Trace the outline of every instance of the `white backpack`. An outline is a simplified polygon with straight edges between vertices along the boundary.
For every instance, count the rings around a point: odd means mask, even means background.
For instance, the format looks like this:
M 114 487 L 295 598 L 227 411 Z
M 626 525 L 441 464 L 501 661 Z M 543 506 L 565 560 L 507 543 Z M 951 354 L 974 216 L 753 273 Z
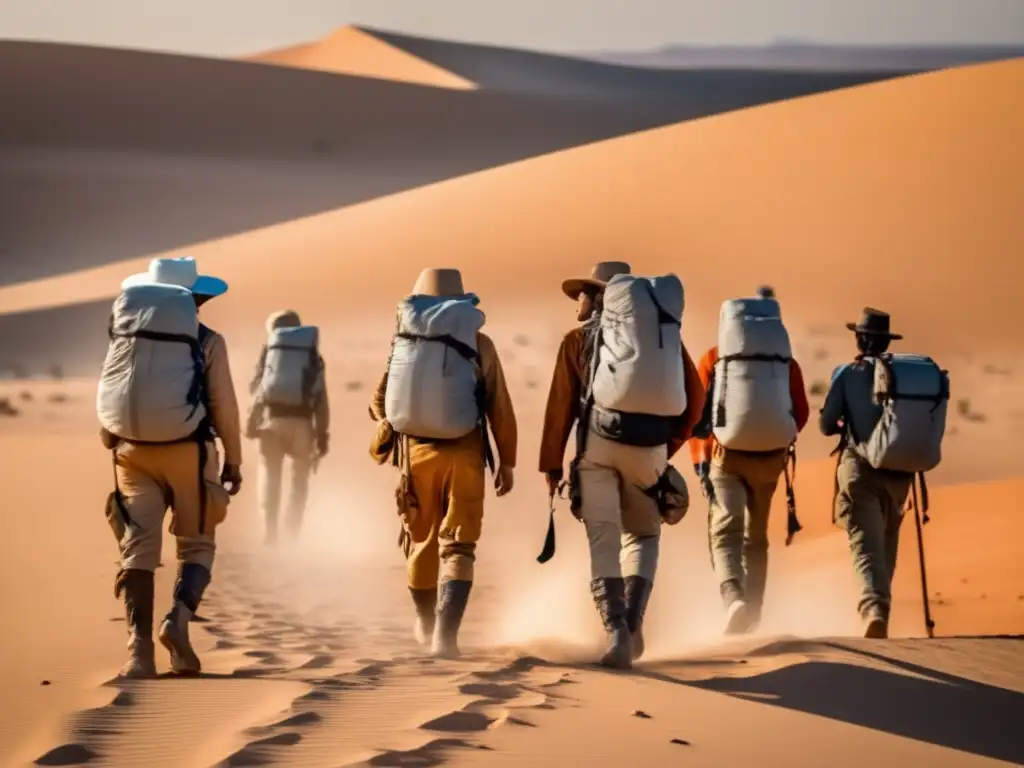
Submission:
M 948 402 L 950 397 L 948 373 L 940 368 L 930 357 L 910 354 L 887 354 L 874 359 L 874 383 L 873 392 L 876 404 L 882 407 L 882 414 L 871 434 L 864 442 L 855 446 L 855 450 L 874 468 L 922 474 L 933 469 L 941 462 L 941 446 L 944 434 Z
M 477 336 L 485 321 L 485 315 L 476 307 L 474 298 L 441 298 L 417 295 L 406 298 L 399 306 L 397 330 L 393 341 L 385 395 L 385 417 L 397 432 L 411 436 L 432 439 L 455 439 L 466 435 L 480 427 L 483 407 Z
M 299 409 L 311 409 L 317 388 L 320 384 L 320 358 L 318 350 L 318 328 L 314 326 L 300 326 L 275 329 L 271 332 L 267 344 L 259 397 L 264 404 Z
M 742 451 L 763 452 L 784 449 L 796 439 L 798 431 L 794 415 L 790 384 L 791 347 L 788 333 L 782 321 L 778 302 L 773 298 L 746 298 L 725 301 L 721 307 L 718 332 L 718 358 L 715 367 L 712 401 L 712 432 L 722 447 Z
M 591 388 L 594 404 L 604 411 L 678 419 L 685 411 L 687 405 L 680 330 L 684 301 L 683 285 L 675 274 L 651 278 L 620 274 L 613 277 L 605 288 L 600 323 L 600 340 Z
M 191 292 L 179 286 L 160 284 L 143 284 L 124 289 L 113 304 L 110 329 L 110 341 L 100 377 L 97 395 L 97 413 L 101 426 L 114 435 L 130 442 L 165 443 L 181 441 L 193 435 L 207 416 L 205 400 L 204 359 L 199 340 L 199 322 L 197 308 Z

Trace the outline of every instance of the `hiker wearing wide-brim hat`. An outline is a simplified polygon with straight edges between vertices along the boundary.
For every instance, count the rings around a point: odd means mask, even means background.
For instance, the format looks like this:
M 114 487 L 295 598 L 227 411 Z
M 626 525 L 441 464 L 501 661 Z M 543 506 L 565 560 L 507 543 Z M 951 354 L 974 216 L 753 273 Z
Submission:
M 210 581 L 215 551 L 215 529 L 225 517 L 229 500 L 242 486 L 240 418 L 224 337 L 198 321 L 198 305 L 227 291 L 227 283 L 218 278 L 199 274 L 194 258 L 159 258 L 152 261 L 147 271 L 125 279 L 111 316 L 111 347 L 105 363 L 98 400 L 105 446 L 114 451 L 116 489 L 108 505 L 108 517 L 119 541 L 122 564 L 115 583 L 115 594 L 124 593 L 131 657 L 120 673 L 133 679 L 156 676 L 153 641 L 154 571 L 160 561 L 162 522 L 169 506 L 173 509 L 170 531 L 176 538 L 178 567 L 173 606 L 159 628 L 159 639 L 170 652 L 172 672 L 196 675 L 201 665 L 190 642 L 187 628 Z M 193 431 L 175 438 L 166 434 L 168 414 L 180 411 L 189 415 L 180 428 Z M 218 456 L 217 438 L 223 449 L 223 469 Z M 145 361 L 145 368 L 136 367 L 136 361 Z
M 329 410 L 324 359 L 321 355 L 321 332 L 318 327 L 304 324 L 295 309 L 272 312 L 265 323 L 267 339 L 261 347 L 254 373 L 249 385 L 251 400 L 246 420 L 246 437 L 258 441 L 258 502 L 265 522 L 265 543 L 270 546 L 277 542 L 285 458 L 290 466 L 285 523 L 286 535 L 293 540 L 300 534 L 308 497 L 310 480 L 329 447 Z
M 379 464 L 390 460 L 401 469 L 396 496 L 402 527 L 399 542 L 406 559 L 408 584 L 416 611 L 415 636 L 435 656 L 450 658 L 459 655 L 458 635 L 472 587 L 476 546 L 481 534 L 487 467 L 492 466 L 496 494 L 501 497 L 512 489 L 517 447 L 516 418 L 499 356 L 492 340 L 480 330 L 485 320 L 476 295 L 465 291 L 459 269 L 423 269 L 410 294 L 399 303 L 397 325 L 387 368 L 375 390 L 370 406 L 371 417 L 380 422 L 369 451 Z M 493 454 L 488 427 L 493 438 Z
M 895 334 L 890 331 L 890 318 L 889 314 L 870 307 L 864 307 L 859 322 L 846 324 L 847 329 L 856 333 L 871 337 L 880 337 L 892 340 L 899 340 L 903 338 L 901 334 Z
M 178 257 L 176 258 L 157 258 L 152 260 L 147 271 L 130 276 L 122 282 L 122 289 L 145 284 L 167 284 L 181 286 L 191 291 L 198 301 L 202 302 L 222 295 L 228 291 L 228 285 L 223 279 L 208 275 L 199 274 L 195 259 L 188 257 Z
M 847 530 L 856 577 L 860 583 L 859 609 L 865 638 L 887 638 L 892 599 L 891 588 L 895 570 L 900 528 L 921 452 L 935 452 L 936 459 L 923 459 L 936 464 L 949 388 L 945 374 L 927 357 L 888 354 L 890 342 L 903 337 L 891 331 L 889 313 L 865 306 L 860 319 L 845 326 L 856 334 L 858 353 L 853 361 L 835 369 L 820 415 L 820 429 L 826 436 L 840 435 L 834 492 L 834 520 Z M 912 398 L 891 397 L 902 390 L 914 393 Z M 933 389 L 936 396 L 934 402 L 924 394 Z
M 680 340 L 680 351 L 671 343 L 663 347 L 680 360 L 664 366 L 666 370 L 681 371 L 676 389 L 685 388 L 686 410 L 674 419 L 674 434 L 665 440 L 655 439 L 643 446 L 615 442 L 591 431 L 581 400 L 591 382 L 590 371 L 607 291 L 632 273 L 629 263 L 618 261 L 596 263 L 589 277 L 566 280 L 561 287 L 566 296 L 579 301 L 578 326 L 565 333 L 558 351 L 548 395 L 542 435 L 539 462 L 552 502 L 562 486 L 565 450 L 575 425 L 577 430 L 577 455 L 569 465 L 569 488 L 574 514 L 585 523 L 590 546 L 591 572 L 590 588 L 608 637 L 608 647 L 600 662 L 614 668 L 627 668 L 644 653 L 642 626 L 655 576 L 662 523 L 676 524 L 689 504 L 684 481 L 668 464 L 668 458 L 685 442 L 703 407 L 703 392 L 692 360 Z M 675 310 L 682 317 L 682 286 L 673 275 L 647 285 L 674 284 Z M 545 549 L 539 560 L 546 561 L 553 553 L 553 516 Z M 670 494 L 675 501 L 663 517 L 661 502 L 667 502 Z M 663 324 L 655 332 L 673 333 Z

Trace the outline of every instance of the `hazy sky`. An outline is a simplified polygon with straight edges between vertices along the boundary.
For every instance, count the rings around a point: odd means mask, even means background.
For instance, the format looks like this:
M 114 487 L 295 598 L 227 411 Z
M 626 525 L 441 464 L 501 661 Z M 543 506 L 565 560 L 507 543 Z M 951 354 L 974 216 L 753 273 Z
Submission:
M 1024 42 L 1024 0 L 0 0 L 0 38 L 36 39 L 154 49 L 214 55 L 238 55 L 320 37 L 343 24 L 362 24 L 429 36 L 555 50 L 645 49 L 671 43 L 725 43 L 758 44 L 784 37 L 823 42 L 919 43 L 936 42 Z

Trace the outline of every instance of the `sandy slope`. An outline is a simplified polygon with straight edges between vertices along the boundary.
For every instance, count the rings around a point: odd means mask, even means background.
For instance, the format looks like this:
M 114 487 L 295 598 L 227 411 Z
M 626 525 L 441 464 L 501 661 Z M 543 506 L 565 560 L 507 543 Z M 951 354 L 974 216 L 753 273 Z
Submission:
M 473 83 L 391 45 L 357 28 L 344 26 L 321 40 L 246 57 L 248 60 L 365 77 L 372 77 L 446 88 L 471 89 L 475 87 Z
M 935 355 L 953 371 L 957 398 L 967 398 L 972 419 L 961 426 L 965 436 L 996 430 L 1008 441 L 1021 420 L 1021 351 L 1014 307 L 1020 284 L 1013 266 L 1024 245 L 1024 230 L 1015 203 L 1024 197 L 1024 162 L 1017 137 L 1024 131 L 1024 110 L 1010 98 L 1024 78 L 1024 60 L 959 69 L 813 97 L 661 129 L 503 167 L 343 210 L 194 247 L 205 269 L 221 274 L 233 284 L 230 297 L 206 310 L 211 323 L 230 333 L 240 349 L 251 349 L 265 314 L 283 304 L 292 304 L 341 334 L 338 344 L 386 344 L 393 304 L 425 263 L 462 266 L 469 284 L 484 296 L 491 329 L 509 340 L 518 333 L 550 347 L 572 315 L 556 287 L 565 276 L 585 271 L 594 258 L 626 256 L 639 271 L 676 270 L 687 285 L 686 336 L 696 351 L 710 343 L 719 302 L 764 280 L 776 284 L 810 381 L 821 381 L 853 352 L 844 325 L 867 303 L 891 310 L 909 348 Z M 0 317 L 9 355 L 49 353 L 69 367 L 91 372 L 102 353 L 103 337 L 85 329 L 104 324 L 108 307 L 102 302 L 75 311 L 77 333 L 48 333 L 44 348 L 34 341 L 33 329 L 71 325 L 58 310 L 41 318 Z M 146 267 L 144 259 L 0 289 L 0 304 L 7 312 L 109 298 L 125 274 Z M 959 479 L 1023 468 L 1019 451 L 987 455 L 971 450 L 971 472 Z M 355 339 L 344 330 L 354 321 L 361 330 Z
M 997 764 L 983 758 L 1024 759 L 1009 724 L 1024 702 L 1024 651 L 1019 640 L 897 640 L 881 643 L 797 641 L 792 637 L 826 638 L 855 630 L 854 589 L 843 535 L 828 524 L 823 461 L 804 464 L 797 479 L 805 528 L 791 548 L 781 546 L 782 514 L 775 517 L 767 619 L 760 638 L 723 644 L 717 635 L 721 615 L 707 559 L 703 504 L 696 500 L 690 516 L 664 539 L 661 574 L 646 623 L 650 657 L 634 675 L 607 674 L 587 667 L 600 632 L 586 589 L 586 555 L 582 532 L 563 509 L 558 516 L 559 552 L 545 567 L 533 562 L 544 528 L 544 493 L 525 458 L 514 495 L 489 504 L 476 588 L 465 630 L 466 660 L 456 663 L 424 661 L 410 644 L 409 610 L 391 505 L 392 471 L 371 468 L 364 449 L 370 425 L 360 417 L 335 433 L 334 446 L 317 479 L 304 538 L 296 549 L 262 552 L 252 474 L 219 536 L 222 545 L 214 586 L 194 630 L 208 672 L 206 680 L 103 685 L 121 661 L 123 633 L 119 607 L 110 592 L 114 549 L 99 509 L 109 486 L 109 463 L 95 440 L 89 381 L 58 384 L 7 383 L 0 396 L 15 396 L 21 416 L 0 421 L 6 509 L 32 512 L 3 516 L 2 598 L 9 609 L 0 651 L 8 662 L 0 699 L 0 751 L 13 766 L 48 756 L 41 764 L 186 765 L 556 765 L 575 755 L 599 766 L 665 764 L 683 754 L 696 765 L 737 764 L 760 754 L 765 765 L 861 765 L 864 758 L 943 766 Z M 1017 481 L 935 488 L 926 539 L 932 604 L 939 634 L 1024 633 L 1024 584 L 1018 566 L 1024 483 Z M 913 637 L 923 635 L 915 539 L 908 523 L 896 583 L 895 633 Z M 524 452 L 534 451 L 542 393 L 525 386 L 529 359 L 508 365 L 524 431 Z M 360 414 L 367 392 L 351 391 L 348 375 L 331 382 L 335 414 Z M 167 605 L 174 550 L 165 544 L 164 568 L 158 571 L 158 612 Z M 374 349 L 352 356 L 355 368 L 367 372 L 376 366 Z M 509 359 L 516 345 L 500 346 Z
M 697 350 L 709 340 L 719 300 L 769 278 L 775 283 L 811 380 L 850 355 L 850 339 L 840 325 L 868 301 L 891 308 L 910 345 L 948 360 L 958 388 L 973 398 L 966 416 L 953 413 L 925 534 L 930 595 L 940 635 L 1024 634 L 1024 579 L 1019 568 L 1024 478 L 1019 449 L 1020 349 L 1012 314 L 1019 281 L 1010 278 L 1023 239 L 1017 214 L 1022 110 L 1010 101 L 1024 65 L 1020 62 L 952 71 L 679 126 L 503 168 L 342 211 L 195 248 L 205 268 L 228 277 L 233 291 L 203 311 L 209 322 L 230 334 L 236 378 L 247 373 L 266 311 L 291 303 L 324 328 L 334 417 L 332 452 L 320 468 L 303 539 L 294 549 L 262 551 L 251 446 L 247 446 L 247 482 L 222 530 L 214 585 L 194 629 L 207 678 L 107 685 L 124 652 L 120 608 L 111 594 L 115 546 L 100 515 L 110 484 L 109 460 L 96 441 L 90 380 L 51 384 L 0 383 L 20 415 L 0 418 L 4 515 L 0 516 L 0 598 L 7 607 L 0 648 L 6 674 L 0 692 L 0 753 L 10 764 L 209 765 L 565 765 L 572 757 L 603 765 L 774 765 L 998 765 L 1024 762 L 1016 725 L 1024 708 L 1021 639 L 922 639 L 921 598 L 913 527 L 906 522 L 896 582 L 895 640 L 875 643 L 827 641 L 856 630 L 855 591 L 843 534 L 830 525 L 828 444 L 809 433 L 802 442 L 797 494 L 805 529 L 790 547 L 783 547 L 781 506 L 773 519 L 771 569 L 763 636 L 731 645 L 720 642 L 721 610 L 707 556 L 705 507 L 696 494 L 690 516 L 664 538 L 661 571 L 646 625 L 650 656 L 632 676 L 589 668 L 601 633 L 587 590 L 586 546 L 579 526 L 560 508 L 556 559 L 542 567 L 534 562 L 546 519 L 545 493 L 533 467 L 546 383 L 558 337 L 571 322 L 571 307 L 555 286 L 598 256 L 627 254 L 642 271 L 676 268 L 689 286 L 686 333 Z M 460 663 L 430 662 L 415 653 L 392 503 L 394 473 L 368 463 L 366 397 L 386 354 L 394 301 L 424 263 L 459 264 L 479 292 L 508 372 L 523 436 L 517 489 L 505 500 L 490 499 Z M 0 291 L 3 309 L 104 297 L 140 261 Z M 95 371 L 104 317 L 66 336 Z M 168 543 L 158 578 L 158 611 L 167 606 L 174 553 Z M 56 350 L 60 337 L 31 337 L 31 325 L 16 336 Z

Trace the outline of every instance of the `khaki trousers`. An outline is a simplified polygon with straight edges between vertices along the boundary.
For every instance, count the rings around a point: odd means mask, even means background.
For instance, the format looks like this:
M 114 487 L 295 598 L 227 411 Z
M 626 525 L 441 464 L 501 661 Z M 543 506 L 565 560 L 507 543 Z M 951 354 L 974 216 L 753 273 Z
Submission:
M 476 544 L 481 534 L 484 507 L 486 467 L 480 435 L 475 432 L 464 438 L 449 442 L 431 442 L 408 440 L 410 481 L 419 507 L 404 514 L 404 533 L 402 546 L 407 562 L 408 586 L 415 590 L 433 589 L 441 582 L 451 580 L 473 581 Z
M 587 448 L 578 465 L 581 500 L 581 516 L 586 528 L 590 550 L 592 579 L 638 576 L 653 582 L 657 569 L 662 519 L 655 500 L 642 491 L 658 482 L 667 465 L 667 446 L 639 447 L 612 442 L 592 432 L 587 437 Z
M 276 531 L 280 512 L 285 458 L 289 460 L 290 469 L 286 521 L 286 525 L 291 532 L 297 532 L 301 526 L 306 506 L 314 458 L 315 440 L 313 425 L 308 418 L 271 418 L 261 430 L 259 439 L 258 492 L 259 503 L 268 531 Z
M 207 443 L 207 457 L 203 474 L 206 492 L 205 521 L 201 521 L 201 502 L 199 482 L 199 447 L 194 441 L 169 445 L 138 445 L 123 443 L 116 450 L 115 465 L 118 486 L 127 518 L 124 534 L 120 542 L 122 570 L 132 569 L 154 571 L 161 560 L 163 518 L 169 508 L 172 514 L 168 532 L 175 536 L 178 564 L 198 564 L 211 572 L 215 553 L 215 529 L 225 518 L 230 497 L 219 481 L 219 461 L 215 443 Z
M 784 468 L 786 452 L 762 456 L 719 448 L 709 469 L 709 478 L 714 492 L 709 508 L 709 539 L 713 566 L 720 584 L 733 580 L 740 586 L 746 602 L 759 609 L 763 602 L 768 564 L 768 526 L 772 501 Z
M 844 450 L 837 468 L 838 493 L 835 502 L 835 520 L 847 531 L 854 569 L 860 586 L 859 610 L 862 616 L 874 610 L 880 611 L 887 619 L 891 608 L 891 589 L 896 567 L 900 528 L 903 520 L 905 506 L 914 476 L 876 470 L 851 450 Z

